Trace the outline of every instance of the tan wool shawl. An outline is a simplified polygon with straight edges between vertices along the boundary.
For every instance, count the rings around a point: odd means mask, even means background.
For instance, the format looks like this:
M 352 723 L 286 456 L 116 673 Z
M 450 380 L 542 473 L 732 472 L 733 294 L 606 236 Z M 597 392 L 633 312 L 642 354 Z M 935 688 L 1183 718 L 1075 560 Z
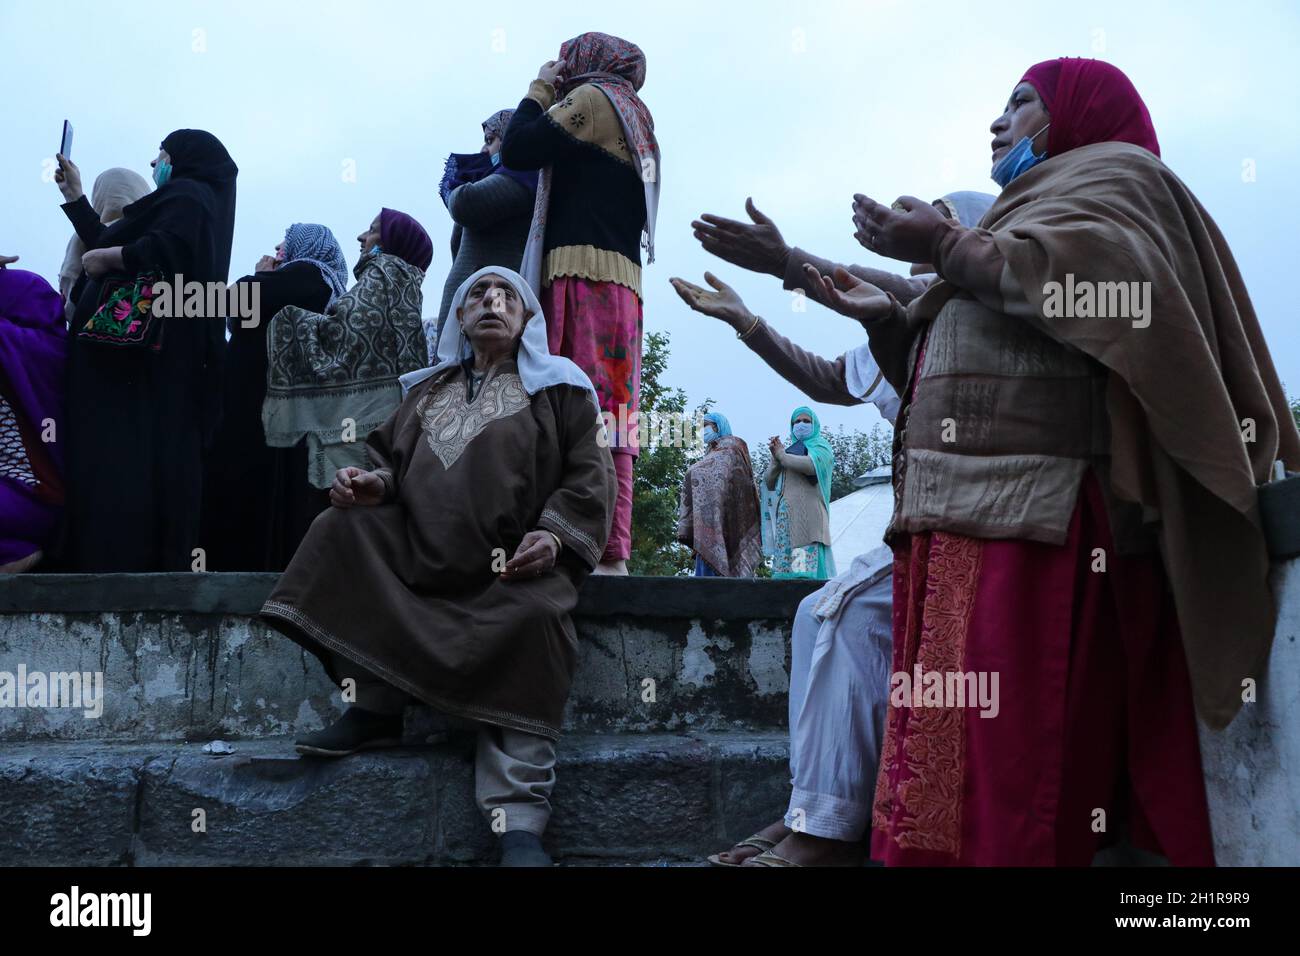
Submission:
M 1051 337 L 1083 351 L 1110 371 L 1107 402 L 1111 428 L 1111 484 L 1118 498 L 1142 504 L 1149 521 L 1157 521 L 1162 555 L 1174 596 L 1198 713 L 1214 729 L 1227 726 L 1242 705 L 1244 680 L 1260 680 L 1272 642 L 1276 608 L 1267 580 L 1269 564 L 1257 503 L 1257 486 L 1267 480 L 1275 458 L 1300 470 L 1300 439 L 1237 265 L 1220 231 L 1189 189 L 1154 154 L 1128 143 L 1102 143 L 1079 148 L 1048 160 L 1013 181 L 982 222 L 1005 261 L 1002 279 L 1005 306 Z M 1066 283 L 1068 273 L 1079 283 L 1149 282 L 1149 325 L 1137 328 L 1131 318 L 1044 317 L 1048 282 Z M 911 306 L 908 326 L 930 321 L 956 289 L 942 281 Z M 1242 440 L 1253 424 L 1253 441 Z

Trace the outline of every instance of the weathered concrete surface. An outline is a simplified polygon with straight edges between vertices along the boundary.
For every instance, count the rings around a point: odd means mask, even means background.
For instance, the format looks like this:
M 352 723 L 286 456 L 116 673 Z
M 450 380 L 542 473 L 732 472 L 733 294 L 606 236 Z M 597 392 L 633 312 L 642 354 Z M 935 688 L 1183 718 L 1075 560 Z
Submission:
M 297 757 L 286 738 L 241 742 L 231 757 L 205 757 L 197 745 L 42 742 L 5 746 L 0 761 L 0 865 L 449 865 L 494 862 L 494 841 L 473 801 L 471 739 L 458 737 L 446 745 L 364 754 L 333 761 Z M 554 816 L 545 841 L 556 858 L 628 862 L 698 860 L 778 818 L 788 797 L 787 740 L 779 734 L 710 733 L 687 736 L 647 734 L 567 736 L 559 747 Z
M 1199 729 L 1217 863 L 1223 866 L 1300 866 L 1300 607 L 1300 560 L 1291 560 L 1274 568 L 1272 586 L 1280 609 L 1268 668 L 1257 680 L 1258 700 L 1243 704 L 1242 710 L 1224 732 Z
M 150 573 L 146 574 L 31 574 L 0 577 L 0 614 L 39 612 L 181 611 L 186 613 L 249 615 L 257 613 L 279 577 L 273 573 Z M 816 588 L 818 582 L 783 580 L 590 576 L 581 589 L 577 613 L 582 616 L 699 617 L 708 614 L 709 608 L 721 603 L 744 619 L 783 616 L 792 605 Z
M 75 709 L 0 708 L 0 741 L 44 739 L 190 740 L 295 734 L 323 727 L 344 709 L 338 693 L 313 656 L 252 617 L 273 585 L 275 575 L 171 574 L 167 575 L 25 576 L 0 581 L 0 672 L 100 672 L 103 676 L 103 714 L 92 718 Z M 567 729 L 594 732 L 780 728 L 785 721 L 790 625 L 799 600 L 816 586 L 814 582 L 591 578 L 584 588 L 575 621 L 581 641 L 579 665 L 566 713 Z
M 318 728 L 342 707 L 313 657 L 250 618 L 273 585 L 274 575 L 25 576 L 0 580 L 0 671 L 102 671 L 107 683 L 103 717 L 88 720 L 78 712 L 0 707 L 0 815 L 0 863 L 263 862 L 372 863 L 467 863 L 482 860 L 492 844 L 472 800 L 472 764 L 464 744 L 359 757 L 328 766 L 307 767 L 279 737 Z M 576 619 L 583 646 L 566 724 L 575 732 L 613 731 L 615 736 L 566 737 L 551 834 L 558 851 L 576 859 L 692 860 L 775 819 L 787 795 L 785 720 L 790 619 L 815 582 L 592 578 L 584 588 Z M 1224 733 L 1201 732 L 1217 859 L 1222 865 L 1300 865 L 1300 561 L 1275 572 L 1281 614 L 1269 668 L 1259 679 L 1259 696 Z M 245 738 L 235 758 L 214 759 L 173 741 Z M 408 712 L 408 740 L 420 740 L 441 725 L 429 712 Z M 208 834 L 189 830 L 195 807 L 208 809 Z
M 75 753 L 61 749 L 69 745 L 48 744 L 34 750 L 28 745 L 6 745 L 0 749 L 0 866 L 35 865 L 73 865 L 104 866 L 128 863 L 136 811 L 136 799 L 143 766 L 157 748 L 125 746 L 107 751 L 85 744 Z
M 100 672 L 104 678 L 102 715 L 89 719 L 79 709 L 0 708 L 0 865 L 83 863 L 93 865 L 464 865 L 493 861 L 496 845 L 473 800 L 472 738 L 455 731 L 447 743 L 327 761 L 298 758 L 289 738 L 330 721 L 344 706 L 314 657 L 252 617 L 274 583 L 274 575 L 202 575 L 30 576 L 0 580 L 0 672 Z M 779 817 L 788 796 L 788 744 L 784 732 L 791 618 L 798 603 L 817 583 L 593 578 L 584 589 L 575 619 L 581 642 L 579 664 L 565 720 L 572 731 L 560 744 L 555 809 L 546 840 L 558 857 L 581 862 L 693 863 Z M 407 740 L 415 743 L 446 729 L 446 721 L 422 707 L 407 712 Z M 203 756 L 199 744 L 218 736 L 236 742 L 233 757 Z

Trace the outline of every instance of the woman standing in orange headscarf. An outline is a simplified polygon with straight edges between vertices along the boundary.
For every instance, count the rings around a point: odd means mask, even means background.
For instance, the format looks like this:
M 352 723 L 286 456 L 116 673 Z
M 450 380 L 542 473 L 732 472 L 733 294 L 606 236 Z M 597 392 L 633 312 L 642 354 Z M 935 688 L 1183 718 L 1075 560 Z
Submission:
M 642 345 L 642 245 L 652 263 L 661 160 L 651 115 L 638 95 L 645 78 L 646 57 L 634 43 L 594 31 L 568 41 L 561 47 L 559 59 L 545 64 L 512 118 L 502 146 L 502 163 L 516 170 L 542 169 L 533 221 L 520 270 L 542 301 L 551 352 L 571 359 L 590 376 L 597 392 L 619 478 L 619 493 L 608 545 L 596 573 L 626 574 L 631 548 L 632 464 L 639 451 L 637 433 Z

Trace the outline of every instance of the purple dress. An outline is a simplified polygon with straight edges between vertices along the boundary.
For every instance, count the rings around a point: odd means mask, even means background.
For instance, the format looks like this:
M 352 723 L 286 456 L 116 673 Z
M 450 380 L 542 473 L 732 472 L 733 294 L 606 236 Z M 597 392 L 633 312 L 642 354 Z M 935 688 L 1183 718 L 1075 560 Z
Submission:
M 0 269 L 0 567 L 25 558 L 44 548 L 60 516 L 63 501 L 62 454 L 58 438 L 64 410 L 64 380 L 67 337 L 62 297 L 42 278 L 34 273 L 13 269 Z

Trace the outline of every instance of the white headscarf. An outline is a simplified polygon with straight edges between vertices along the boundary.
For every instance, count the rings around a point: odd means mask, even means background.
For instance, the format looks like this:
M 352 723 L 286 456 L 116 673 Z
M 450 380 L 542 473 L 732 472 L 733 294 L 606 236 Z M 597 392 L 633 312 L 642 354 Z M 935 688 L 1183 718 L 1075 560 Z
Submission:
M 103 224 L 107 225 L 121 218 L 123 209 L 148 193 L 152 187 L 141 175 L 127 168 L 115 167 L 104 171 L 96 179 L 91 192 L 91 205 Z M 74 233 L 66 248 L 65 259 L 59 274 L 59 291 L 66 300 L 82 271 L 81 258 L 87 250 L 80 238 Z M 67 318 L 71 318 L 71 303 Z
M 971 228 L 977 227 L 998 197 L 987 193 L 972 191 L 957 191 L 947 194 L 934 202 L 935 204 L 942 203 L 949 209 L 950 217 L 964 226 Z
M 456 290 L 447 313 L 448 319 L 438 343 L 437 361 L 433 366 L 399 376 L 404 396 L 414 386 L 440 372 L 457 365 L 473 354 L 471 346 L 456 318 L 472 286 L 485 275 L 494 274 L 506 279 L 519 295 L 527 318 L 520 341 L 516 359 L 519 375 L 525 391 L 531 396 L 545 388 L 558 385 L 570 385 L 586 389 L 598 413 L 600 408 L 595 389 L 588 375 L 569 359 L 549 353 L 546 324 L 541 305 L 535 293 L 518 273 L 501 266 L 487 266 L 470 275 Z

